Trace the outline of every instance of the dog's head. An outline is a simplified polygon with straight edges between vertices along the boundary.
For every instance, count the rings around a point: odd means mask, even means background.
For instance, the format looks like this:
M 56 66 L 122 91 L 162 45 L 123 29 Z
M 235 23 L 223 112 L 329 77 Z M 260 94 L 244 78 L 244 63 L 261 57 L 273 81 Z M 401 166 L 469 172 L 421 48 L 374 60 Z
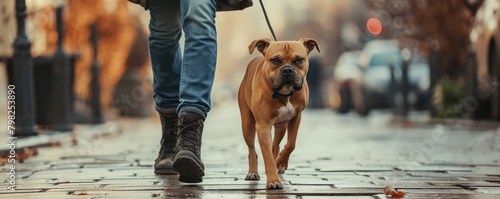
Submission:
M 317 40 L 310 38 L 302 38 L 297 41 L 280 41 L 274 42 L 265 38 L 263 39 L 255 40 L 250 44 L 249 49 L 250 54 L 252 54 L 255 48 L 263 54 L 265 59 L 264 62 L 264 72 L 267 79 L 274 91 L 282 95 L 288 95 L 303 88 L 302 87 L 309 67 L 308 58 L 309 53 L 316 48 L 319 53 L 320 49 Z

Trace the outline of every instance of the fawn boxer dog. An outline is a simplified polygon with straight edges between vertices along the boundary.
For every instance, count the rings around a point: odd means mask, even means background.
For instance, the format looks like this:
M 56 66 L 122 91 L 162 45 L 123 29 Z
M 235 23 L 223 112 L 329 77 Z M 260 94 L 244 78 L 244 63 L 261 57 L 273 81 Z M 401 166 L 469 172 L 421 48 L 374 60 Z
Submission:
M 253 41 L 248 48 L 251 55 L 256 47 L 264 56 L 256 57 L 249 63 L 238 92 L 238 102 L 241 115 L 243 136 L 249 151 L 249 170 L 246 180 L 259 180 L 257 157 L 255 149 L 255 139 L 256 131 L 264 161 L 267 179 L 266 185 L 268 189 L 282 189 L 283 185 L 278 173 L 284 173 L 288 166 L 289 157 L 294 149 L 301 118 L 301 113 L 307 106 L 309 92 L 306 77 L 308 70 L 308 55 L 315 48 L 320 51 L 317 41 L 311 38 L 302 38 L 297 41 L 281 41 L 273 42 L 268 39 L 261 39 Z M 288 130 L 287 143 L 280 153 L 279 144 Z M 274 126 L 274 140 L 272 140 L 271 131 Z

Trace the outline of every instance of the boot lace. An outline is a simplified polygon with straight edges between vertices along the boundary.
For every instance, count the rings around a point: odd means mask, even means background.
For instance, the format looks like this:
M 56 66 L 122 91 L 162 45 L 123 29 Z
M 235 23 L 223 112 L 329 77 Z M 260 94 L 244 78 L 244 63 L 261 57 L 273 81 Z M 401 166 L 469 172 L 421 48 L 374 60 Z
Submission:
M 175 147 L 175 142 L 176 138 L 175 131 L 175 125 L 177 122 L 177 120 L 172 121 L 172 122 L 167 124 L 167 118 L 162 118 L 162 125 L 163 129 L 162 136 L 160 143 L 161 147 L 159 152 L 160 158 L 159 156 L 160 159 L 164 157 L 169 153 L 173 153 L 174 152 L 173 148 Z
M 178 127 L 179 129 L 178 133 L 179 133 L 180 138 L 177 143 L 185 149 L 189 149 L 190 151 L 194 152 L 199 155 L 199 148 L 201 144 L 201 136 L 200 136 L 203 123 L 202 122 L 203 118 L 199 117 L 184 117 Z M 178 151 L 181 148 L 179 147 Z

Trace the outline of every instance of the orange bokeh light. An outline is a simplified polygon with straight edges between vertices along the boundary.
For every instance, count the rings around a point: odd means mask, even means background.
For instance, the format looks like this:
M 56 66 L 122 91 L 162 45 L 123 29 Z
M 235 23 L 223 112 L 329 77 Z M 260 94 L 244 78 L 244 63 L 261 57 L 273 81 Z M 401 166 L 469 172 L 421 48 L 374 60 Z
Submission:
M 379 35 L 382 31 L 382 26 L 381 21 L 375 18 L 371 18 L 369 19 L 368 20 L 366 26 L 369 32 L 374 35 Z

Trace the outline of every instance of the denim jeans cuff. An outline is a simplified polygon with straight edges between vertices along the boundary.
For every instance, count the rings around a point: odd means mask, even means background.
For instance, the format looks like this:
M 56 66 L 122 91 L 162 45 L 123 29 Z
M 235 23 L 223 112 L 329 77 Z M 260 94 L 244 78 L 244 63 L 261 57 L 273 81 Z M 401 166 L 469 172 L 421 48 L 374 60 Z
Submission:
M 195 107 L 186 107 L 182 108 L 179 112 L 179 114 L 182 112 L 187 111 L 196 113 L 204 117 L 204 119 L 205 119 L 207 115 L 201 110 Z
M 159 113 L 166 114 L 176 114 L 176 109 L 167 109 L 161 108 L 157 106 L 155 108 Z

